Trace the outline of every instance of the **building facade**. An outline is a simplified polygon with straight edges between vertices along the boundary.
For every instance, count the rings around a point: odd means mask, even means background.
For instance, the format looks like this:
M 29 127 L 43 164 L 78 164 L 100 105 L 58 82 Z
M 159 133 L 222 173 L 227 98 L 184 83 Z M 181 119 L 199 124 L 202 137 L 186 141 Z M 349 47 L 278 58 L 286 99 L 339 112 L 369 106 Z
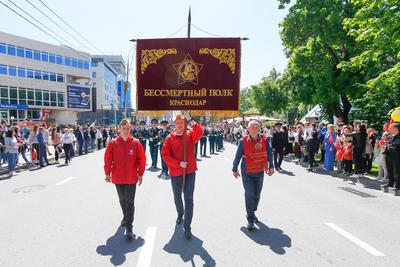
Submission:
M 26 118 L 36 121 L 47 119 L 58 123 L 69 124 L 76 124 L 78 112 L 92 110 L 92 93 L 90 63 L 91 58 L 89 54 L 64 46 L 59 46 L 0 32 L 0 119 L 11 121 L 20 121 Z M 111 90 L 116 90 L 116 81 L 114 86 Z M 111 81 L 113 75 L 109 75 Z

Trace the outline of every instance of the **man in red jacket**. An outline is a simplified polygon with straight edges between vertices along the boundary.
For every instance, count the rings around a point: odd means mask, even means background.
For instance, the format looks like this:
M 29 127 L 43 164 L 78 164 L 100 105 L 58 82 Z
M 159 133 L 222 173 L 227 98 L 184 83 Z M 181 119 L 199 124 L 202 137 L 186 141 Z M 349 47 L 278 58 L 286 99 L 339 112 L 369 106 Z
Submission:
M 115 184 L 123 214 L 123 219 L 121 223 L 122 227 L 126 226 L 126 235 L 128 239 L 132 239 L 134 237 L 133 232 L 133 223 L 135 207 L 134 202 L 136 190 L 136 184 L 141 185 L 145 169 L 146 159 L 143 147 L 138 140 L 132 137 L 131 134 L 132 127 L 128 119 L 123 119 L 119 126 L 119 136 L 110 141 L 105 152 L 104 159 L 104 169 L 106 177 L 106 182 L 111 182 Z
M 190 240 L 192 236 L 191 229 L 191 224 L 193 213 L 193 195 L 194 191 L 197 166 L 194 149 L 195 145 L 203 135 L 202 127 L 190 118 L 190 115 L 186 113 L 185 116 L 177 116 L 175 123 L 176 129 L 166 138 L 162 148 L 162 157 L 170 170 L 171 182 L 174 195 L 174 200 L 178 216 L 176 222 L 177 224 L 181 224 L 184 218 L 184 224 L 185 236 Z M 184 126 L 185 124 L 185 118 L 193 128 L 187 132 L 186 143 L 186 162 L 183 157 L 184 151 L 183 134 L 186 130 Z M 182 189 L 183 184 L 182 180 L 183 170 L 186 174 L 186 188 Z M 185 206 L 183 206 L 182 195 L 182 191 L 184 195 Z

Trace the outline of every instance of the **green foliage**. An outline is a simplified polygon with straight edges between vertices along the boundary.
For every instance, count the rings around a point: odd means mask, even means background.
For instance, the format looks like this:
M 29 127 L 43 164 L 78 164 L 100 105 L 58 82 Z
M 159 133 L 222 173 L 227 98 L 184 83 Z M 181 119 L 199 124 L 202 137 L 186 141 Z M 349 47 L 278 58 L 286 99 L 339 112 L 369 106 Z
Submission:
M 281 76 L 274 67 L 268 76 L 263 78 L 261 83 L 251 86 L 251 90 L 254 102 L 261 113 L 266 115 L 271 116 L 275 113 L 284 111 L 287 107 L 288 102 L 288 98 L 285 92 L 280 85 L 281 80 Z

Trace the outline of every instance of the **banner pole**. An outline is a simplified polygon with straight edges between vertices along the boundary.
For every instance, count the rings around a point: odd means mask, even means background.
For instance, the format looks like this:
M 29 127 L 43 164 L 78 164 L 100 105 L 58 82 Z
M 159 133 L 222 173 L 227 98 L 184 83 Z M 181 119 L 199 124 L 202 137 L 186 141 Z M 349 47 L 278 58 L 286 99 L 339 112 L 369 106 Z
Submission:
M 186 162 L 187 158 L 187 122 L 185 117 L 184 122 L 183 143 L 183 161 Z M 187 38 L 190 38 L 191 32 L 191 7 L 189 7 L 188 24 L 187 34 Z M 186 168 L 183 168 L 182 183 L 182 189 L 184 193 L 186 190 Z

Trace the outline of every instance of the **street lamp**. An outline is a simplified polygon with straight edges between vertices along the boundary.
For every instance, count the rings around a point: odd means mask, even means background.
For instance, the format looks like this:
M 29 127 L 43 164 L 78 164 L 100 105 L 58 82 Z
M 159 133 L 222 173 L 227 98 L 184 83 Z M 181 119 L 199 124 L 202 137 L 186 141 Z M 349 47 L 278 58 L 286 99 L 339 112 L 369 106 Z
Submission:
M 134 48 L 136 48 L 136 46 L 132 46 L 128 53 L 127 62 L 127 68 L 126 79 L 124 87 L 124 98 L 125 114 L 125 118 L 127 118 L 127 94 L 129 83 L 130 64 L 130 55 Z M 134 39 L 131 39 L 130 42 L 135 42 L 138 40 Z

